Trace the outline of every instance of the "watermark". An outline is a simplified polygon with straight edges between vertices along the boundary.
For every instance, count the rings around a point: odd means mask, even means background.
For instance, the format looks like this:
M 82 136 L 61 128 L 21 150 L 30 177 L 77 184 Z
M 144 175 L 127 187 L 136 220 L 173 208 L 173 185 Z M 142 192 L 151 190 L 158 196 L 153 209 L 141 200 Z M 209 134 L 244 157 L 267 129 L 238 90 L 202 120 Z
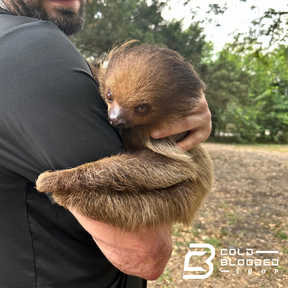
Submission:
M 252 268 L 262 266 L 262 268 L 266 266 L 274 267 L 274 274 L 278 273 L 278 269 L 279 261 L 275 256 L 279 252 L 272 250 L 266 251 L 260 250 L 246 249 L 245 252 L 241 252 L 240 249 L 221 249 L 220 254 L 221 254 L 220 265 L 221 267 L 219 271 L 222 273 L 230 273 L 232 268 L 237 268 L 233 270 L 236 274 L 240 274 L 238 267 L 246 267 L 248 275 L 253 273 Z M 190 272 L 183 275 L 183 279 L 205 279 L 212 275 L 214 267 L 212 261 L 215 256 L 215 248 L 210 244 L 200 244 L 190 243 L 189 247 L 195 251 L 189 251 L 185 256 L 184 265 L 184 272 Z M 191 257 L 197 257 L 205 255 L 208 251 L 196 251 L 194 249 L 208 248 L 211 253 L 210 257 L 202 261 L 206 269 L 202 267 L 194 267 L 190 265 L 190 261 Z M 207 272 L 204 274 L 191 274 L 191 272 Z M 266 259 L 259 259 L 261 258 L 253 259 L 256 257 L 263 256 L 264 253 Z M 261 269 L 261 273 L 264 274 L 266 273 L 266 269 Z M 253 256 L 253 258 L 249 256 Z M 234 260 L 230 259 L 233 258 Z
M 215 255 L 215 248 L 210 244 L 198 244 L 190 243 L 189 246 L 191 248 L 209 248 L 211 252 L 211 256 L 207 259 L 206 258 L 205 263 L 208 265 L 209 269 L 207 273 L 203 275 L 193 275 L 187 274 L 189 275 L 183 275 L 183 279 L 205 279 L 209 277 L 213 272 L 213 265 L 211 261 L 212 261 Z M 184 264 L 184 272 L 189 272 L 187 271 L 193 272 L 202 271 L 200 272 L 205 272 L 205 270 L 201 267 L 193 267 L 189 266 L 189 261 L 192 256 L 201 256 L 205 255 L 207 251 L 191 251 L 186 254 Z

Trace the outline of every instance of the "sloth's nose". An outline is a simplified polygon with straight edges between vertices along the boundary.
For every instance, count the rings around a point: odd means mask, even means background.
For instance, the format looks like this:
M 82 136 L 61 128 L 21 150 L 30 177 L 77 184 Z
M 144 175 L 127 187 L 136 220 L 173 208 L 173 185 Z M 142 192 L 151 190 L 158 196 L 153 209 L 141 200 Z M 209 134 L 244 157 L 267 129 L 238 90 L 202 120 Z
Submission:
M 126 124 L 126 120 L 123 114 L 123 110 L 119 104 L 115 101 L 114 101 L 112 105 L 110 107 L 108 113 L 108 119 L 111 125 L 112 125 L 119 128 L 122 127 L 124 127 Z
M 113 119 L 109 117 L 108 119 L 111 125 L 115 126 L 116 127 L 120 128 L 125 126 L 126 122 L 123 118 L 115 118 Z

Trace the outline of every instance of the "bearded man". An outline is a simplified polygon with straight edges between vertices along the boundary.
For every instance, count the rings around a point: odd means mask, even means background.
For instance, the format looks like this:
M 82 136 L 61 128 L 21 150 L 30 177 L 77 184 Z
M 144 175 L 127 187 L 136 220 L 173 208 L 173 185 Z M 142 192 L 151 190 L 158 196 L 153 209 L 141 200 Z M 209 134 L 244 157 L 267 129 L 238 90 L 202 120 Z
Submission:
M 11 288 L 67 288 L 146 287 L 146 280 L 156 279 L 161 275 L 171 254 L 171 242 L 170 227 L 163 227 L 135 233 L 124 233 L 103 223 L 91 220 L 59 206 L 47 195 L 38 193 L 35 189 L 35 181 L 40 173 L 47 170 L 63 169 L 77 166 L 86 162 L 94 161 L 109 155 L 124 151 L 120 136 L 108 122 L 105 115 L 106 106 L 103 102 L 89 67 L 84 59 L 66 36 L 76 32 L 83 26 L 85 15 L 84 10 L 85 0 L 1 0 L 0 5 L 0 79 L 1 86 L 0 107 L 1 118 L 0 123 L 0 228 L 0 287 Z M 192 133 L 178 145 L 184 149 L 188 149 L 207 138 L 211 128 L 211 117 L 204 95 L 198 106 L 191 111 L 191 116 L 182 119 L 167 131 L 153 131 L 151 137 L 162 137 L 190 129 Z

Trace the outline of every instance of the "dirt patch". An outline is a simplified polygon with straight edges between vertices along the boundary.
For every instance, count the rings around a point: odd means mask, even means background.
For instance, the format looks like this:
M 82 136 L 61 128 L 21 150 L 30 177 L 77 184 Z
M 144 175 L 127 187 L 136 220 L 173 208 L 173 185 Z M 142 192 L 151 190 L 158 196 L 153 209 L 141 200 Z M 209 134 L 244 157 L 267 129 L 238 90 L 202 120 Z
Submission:
M 229 145 L 205 143 L 203 146 L 209 151 L 214 163 L 215 173 L 213 191 L 206 201 L 191 227 L 184 227 L 180 225 L 175 225 L 172 232 L 173 236 L 173 253 L 164 273 L 158 280 L 149 282 L 148 288 L 161 287 L 195 287 L 200 288 L 209 287 L 214 288 L 249 287 L 288 287 L 288 153 L 267 151 L 263 148 L 247 147 L 239 149 L 238 145 Z M 212 261 L 214 268 L 212 275 L 206 279 L 183 279 L 184 274 L 194 274 L 190 272 L 183 272 L 185 255 L 191 250 L 188 243 L 208 243 L 213 245 L 216 251 L 216 255 Z M 204 261 L 209 257 L 210 251 L 203 256 L 194 256 L 190 258 L 190 266 L 197 267 L 203 267 L 207 274 L 208 266 Z M 278 251 L 278 253 L 259 253 L 262 251 Z M 223 266 L 226 260 L 228 266 Z

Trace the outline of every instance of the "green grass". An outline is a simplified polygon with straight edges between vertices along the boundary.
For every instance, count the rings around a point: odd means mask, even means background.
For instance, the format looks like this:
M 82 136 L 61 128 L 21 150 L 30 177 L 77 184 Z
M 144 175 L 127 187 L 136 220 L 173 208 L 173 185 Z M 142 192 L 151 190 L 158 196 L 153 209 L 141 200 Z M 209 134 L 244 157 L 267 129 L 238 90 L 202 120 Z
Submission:
M 275 232 L 275 236 L 282 239 L 288 239 L 288 235 L 280 230 L 279 230 Z
M 281 252 L 286 253 L 288 254 L 288 247 L 283 247 L 281 250 Z
M 168 280 L 171 284 L 173 281 L 172 277 L 171 276 L 171 272 L 173 272 L 169 269 L 165 269 L 164 273 L 155 281 L 160 282 L 162 282 L 165 278 L 165 280 L 169 279 Z
M 191 231 L 194 237 L 197 237 L 200 233 L 198 230 L 198 229 L 193 228 L 192 231 Z
M 185 243 L 178 241 L 174 244 L 177 246 L 187 247 L 185 246 L 187 246 L 186 243 Z M 189 243 L 190 243 L 190 242 L 189 241 Z M 189 244 L 188 245 L 189 247 Z
M 231 233 L 227 230 L 223 228 L 221 228 L 220 233 L 220 237 L 224 237 L 230 235 Z
M 180 237 L 181 236 L 181 232 L 176 228 L 178 227 L 172 226 L 172 231 L 171 232 L 173 236 Z
M 220 248 L 221 246 L 221 242 L 216 238 L 207 238 L 206 240 L 205 238 L 205 242 L 212 245 L 213 246 L 215 247 L 213 248 Z
M 229 218 L 229 224 L 235 224 L 239 221 L 237 219 L 237 215 L 236 211 L 232 213 L 226 213 L 226 214 Z

